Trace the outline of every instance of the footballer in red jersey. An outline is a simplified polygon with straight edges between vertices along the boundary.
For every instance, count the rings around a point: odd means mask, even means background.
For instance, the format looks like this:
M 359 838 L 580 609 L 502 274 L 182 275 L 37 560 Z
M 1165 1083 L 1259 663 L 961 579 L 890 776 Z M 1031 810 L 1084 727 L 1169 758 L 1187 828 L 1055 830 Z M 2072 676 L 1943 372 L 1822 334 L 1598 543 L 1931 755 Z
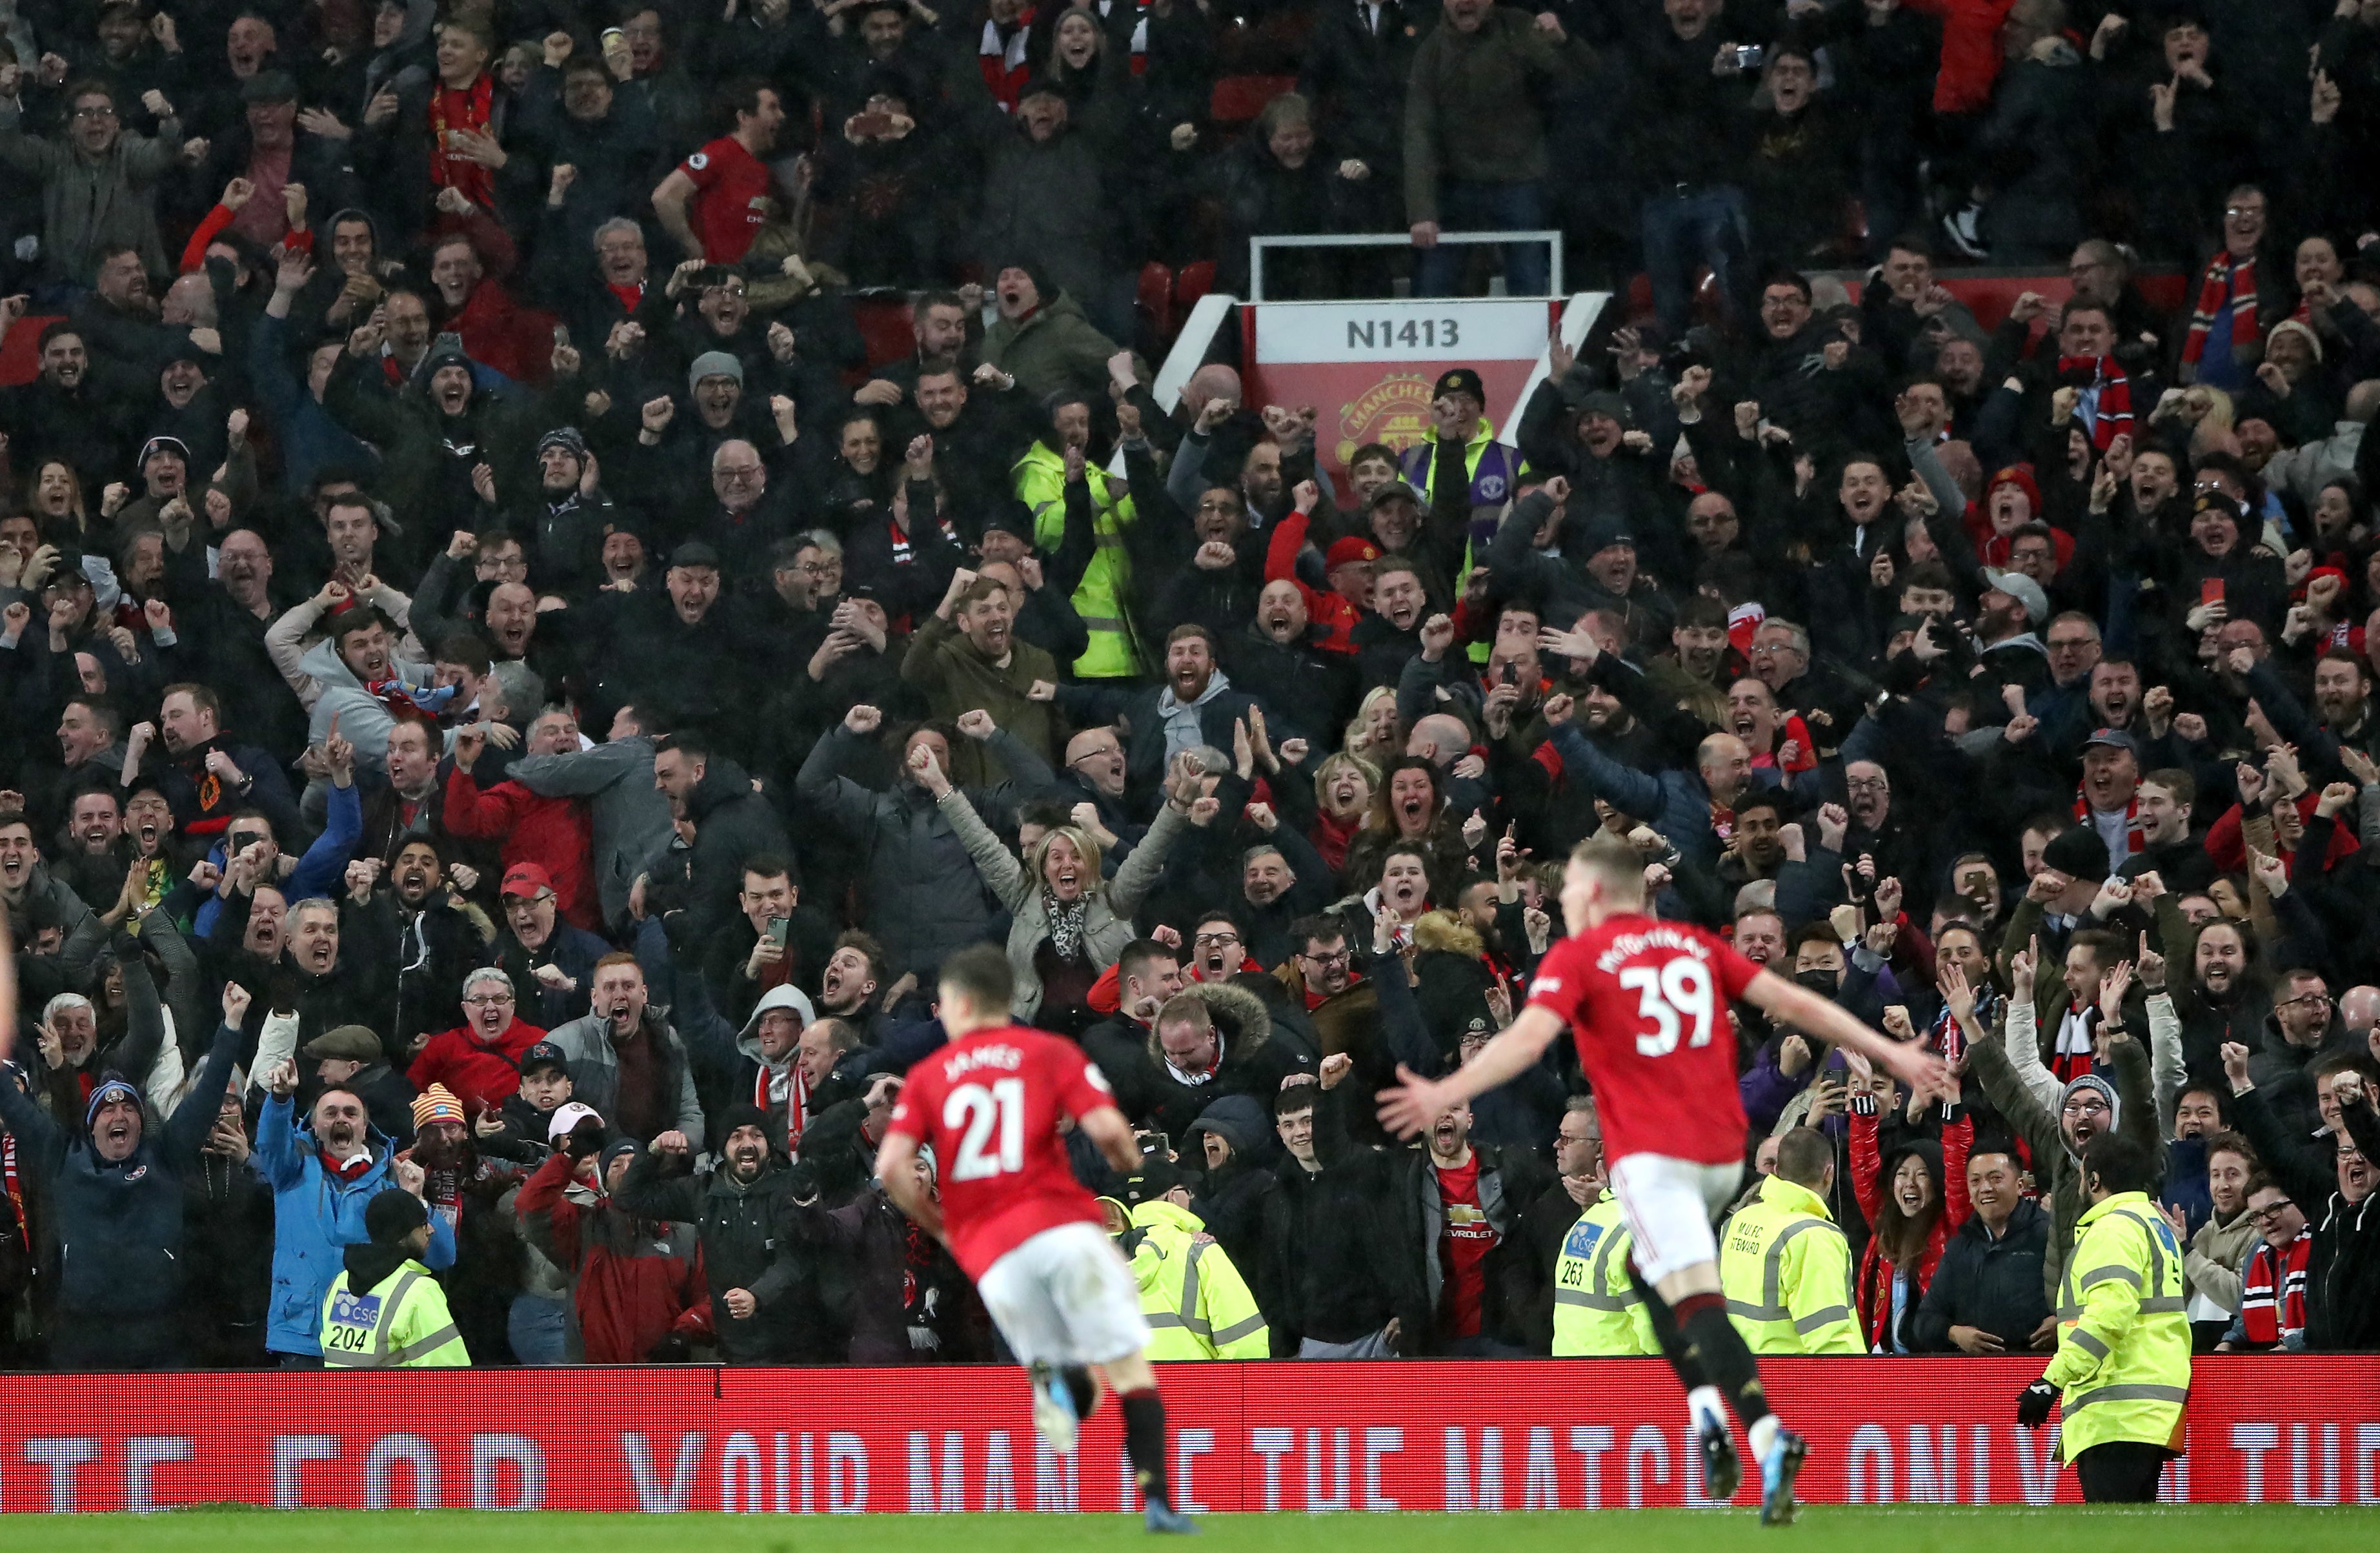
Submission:
M 1726 1313 L 1712 1224 L 1741 1186 L 1745 1137 L 1729 1003 L 1746 1001 L 1779 1021 L 1884 1068 L 1922 1094 L 1956 1095 L 1942 1062 L 1921 1047 L 1890 1041 L 1821 997 L 1749 961 L 1712 933 L 1647 916 L 1644 857 L 1621 838 L 1601 832 L 1572 851 L 1560 896 L 1568 936 L 1540 962 L 1523 1012 L 1468 1062 L 1434 1082 L 1399 1067 L 1400 1085 L 1378 1095 L 1380 1120 L 1399 1137 L 1427 1129 L 1441 1112 L 1524 1074 L 1568 1026 L 1604 1127 L 1611 1186 L 1634 1240 L 1631 1269 L 1664 1351 L 1686 1389 L 1710 1498 L 1731 1498 L 1742 1473 L 1723 1413 L 1722 1390 L 1733 1405 L 1762 1471 L 1762 1521 L 1790 1522 L 1805 1445 L 1768 1411 L 1754 1357 Z
M 1078 1421 L 1097 1405 L 1096 1372 L 1120 1396 L 1127 1446 L 1152 1532 L 1186 1532 L 1194 1523 L 1172 1508 L 1166 1475 L 1166 1424 L 1152 1369 L 1143 1353 L 1150 1340 L 1134 1275 L 1105 1231 L 1094 1197 L 1075 1178 L 1061 1128 L 1070 1119 L 1120 1173 L 1141 1169 L 1140 1150 L 1103 1077 L 1072 1041 L 1010 1023 L 1014 974 L 1001 948 L 977 944 L 952 956 L 938 971 L 939 1013 L 950 1043 L 910 1069 L 875 1166 L 888 1196 L 920 1227 L 942 1239 L 972 1280 L 1010 1348 L 1032 1371 L 1036 1426 L 1061 1455 L 1074 1452 Z M 939 1200 L 926 1190 L 913 1166 L 921 1148 L 931 1148 L 941 1185 Z

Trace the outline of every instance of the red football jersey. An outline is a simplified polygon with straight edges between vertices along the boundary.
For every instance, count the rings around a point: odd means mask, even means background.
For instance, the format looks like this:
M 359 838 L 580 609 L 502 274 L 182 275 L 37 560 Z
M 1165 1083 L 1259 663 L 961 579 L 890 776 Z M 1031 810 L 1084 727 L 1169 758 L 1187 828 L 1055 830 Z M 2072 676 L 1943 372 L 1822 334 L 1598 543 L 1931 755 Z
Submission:
M 713 264 L 735 264 L 744 258 L 763 223 L 758 201 L 771 192 L 771 171 L 730 135 L 708 143 L 679 165 L 698 188 L 687 220 L 704 245 L 704 256 Z
M 1738 1091 L 1737 1044 L 1727 1012 L 1761 970 L 1721 939 L 1698 928 L 1623 915 L 1554 945 L 1538 968 L 1527 1001 L 1560 1015 L 1569 1025 L 1597 1101 L 1608 1159 L 1647 1152 L 1716 1165 L 1742 1159 L 1747 1124 Z
M 979 1278 L 1002 1256 L 1041 1231 L 1075 1221 L 1101 1222 L 1095 1198 L 1075 1178 L 1058 1126 L 1062 1116 L 1079 1117 L 1115 1103 L 1107 1081 L 1074 1043 L 1036 1030 L 1014 1025 L 977 1031 L 936 1052 L 911 1069 L 888 1128 L 933 1147 L 947 1235 L 955 1258 L 971 1278 Z

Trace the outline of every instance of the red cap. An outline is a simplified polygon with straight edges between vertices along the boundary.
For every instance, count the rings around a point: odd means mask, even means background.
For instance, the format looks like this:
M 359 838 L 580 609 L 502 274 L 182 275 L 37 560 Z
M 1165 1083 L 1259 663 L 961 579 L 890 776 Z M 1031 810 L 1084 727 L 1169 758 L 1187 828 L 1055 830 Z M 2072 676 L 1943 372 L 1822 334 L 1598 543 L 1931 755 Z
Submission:
M 2029 464 L 2021 463 L 2003 467 L 1995 473 L 1987 485 L 1985 500 L 1987 506 L 1992 493 L 2004 484 L 2014 484 L 2027 496 L 2034 517 L 2041 517 L 2043 505 L 2039 489 L 2033 468 Z
M 1339 540 L 1330 546 L 1326 554 L 1326 571 L 1334 571 L 1343 566 L 1376 561 L 1379 555 L 1378 548 L 1372 540 L 1352 536 Z
M 553 891 L 553 886 L 549 872 L 540 866 L 531 863 L 520 863 L 510 867 L 503 877 L 500 892 L 502 897 L 518 897 L 533 899 L 541 893 Z

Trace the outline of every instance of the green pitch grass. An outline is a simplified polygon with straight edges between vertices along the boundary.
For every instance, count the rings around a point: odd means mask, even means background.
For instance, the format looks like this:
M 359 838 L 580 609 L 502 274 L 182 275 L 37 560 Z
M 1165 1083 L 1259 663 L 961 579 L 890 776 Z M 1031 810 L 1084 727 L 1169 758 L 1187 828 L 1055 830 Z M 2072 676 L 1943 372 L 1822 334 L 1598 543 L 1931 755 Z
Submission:
M 2280 1547 L 2293 1553 L 2368 1553 L 2380 1544 L 2380 1511 L 2249 1506 L 2127 1510 L 1890 1508 L 1804 1510 L 1792 1528 L 1763 1529 L 1750 1511 L 1642 1511 L 1495 1515 L 1220 1515 L 1203 1517 L 1197 1553 L 1337 1553 L 1356 1542 L 1368 1553 L 1431 1553 L 1488 1543 L 1499 1553 L 1568 1553 L 1595 1543 L 1643 1553 L 1773 1553 L 1781 1547 L 1870 1546 L 1907 1553 L 2169 1553 L 2178 1548 Z M 1135 1520 L 1111 1514 L 1053 1517 L 1017 1515 L 813 1517 L 531 1513 L 273 1511 L 201 1508 L 146 1516 L 9 1516 L 10 1542 L 46 1553 L 252 1553 L 261 1547 L 340 1547 L 465 1553 L 872 1553 L 879 1549 L 1024 1553 L 1182 1546 L 1147 1536 Z

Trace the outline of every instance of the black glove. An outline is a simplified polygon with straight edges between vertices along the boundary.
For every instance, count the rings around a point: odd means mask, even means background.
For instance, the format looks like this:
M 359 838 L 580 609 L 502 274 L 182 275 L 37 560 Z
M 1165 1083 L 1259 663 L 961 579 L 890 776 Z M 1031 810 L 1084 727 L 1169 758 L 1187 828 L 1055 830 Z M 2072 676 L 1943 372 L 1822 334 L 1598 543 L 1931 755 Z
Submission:
M 598 1153 L 603 1147 L 607 1134 L 606 1126 L 598 1117 L 582 1117 L 562 1141 L 561 1148 L 574 1160 L 580 1160 Z
M 2052 1408 L 2059 1395 L 2058 1389 L 2045 1378 L 2036 1378 L 2022 1393 L 2018 1404 L 2017 1418 L 2020 1425 L 2029 1428 L 2038 1428 L 2046 1424 Z
M 1848 1101 L 1848 1108 L 1851 1114 L 1865 1118 L 1876 1117 L 1879 1110 L 1876 1097 L 1872 1091 L 1862 1089 L 1852 1093 Z

